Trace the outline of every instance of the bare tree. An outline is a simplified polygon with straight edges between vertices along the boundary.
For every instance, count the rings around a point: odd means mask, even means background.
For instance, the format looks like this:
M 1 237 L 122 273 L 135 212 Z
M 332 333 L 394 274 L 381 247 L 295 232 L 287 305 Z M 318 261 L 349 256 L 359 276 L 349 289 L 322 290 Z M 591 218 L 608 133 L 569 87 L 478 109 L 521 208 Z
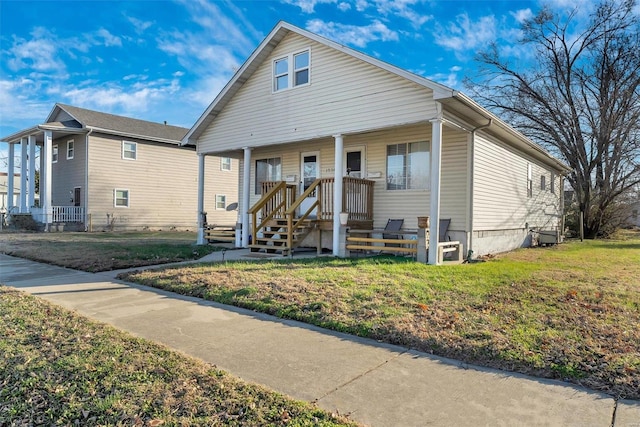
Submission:
M 576 10 L 562 18 L 544 7 L 535 17 L 522 24 L 522 37 L 518 42 L 534 54 L 533 62 L 522 68 L 503 57 L 495 44 L 477 56 L 483 67 L 483 77 L 475 83 L 467 82 L 478 99 L 513 122 L 517 128 L 564 160 L 573 170 L 567 178 L 575 192 L 580 210 L 584 213 L 586 236 L 592 237 L 609 232 L 615 227 L 616 209 L 640 180 L 640 21 L 634 11 L 636 0 L 605 0 L 597 6 L 588 23 L 582 26 L 578 23 Z

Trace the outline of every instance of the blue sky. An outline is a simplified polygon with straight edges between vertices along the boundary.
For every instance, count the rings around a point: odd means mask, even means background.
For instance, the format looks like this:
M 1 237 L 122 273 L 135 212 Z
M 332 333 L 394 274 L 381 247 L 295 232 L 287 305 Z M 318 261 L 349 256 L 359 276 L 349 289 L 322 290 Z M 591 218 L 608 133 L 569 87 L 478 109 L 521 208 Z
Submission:
M 148 0 L 126 1 L 24 1 L 0 0 L 0 138 L 43 122 L 56 102 L 148 120 L 190 127 L 240 66 L 279 20 L 283 20 L 453 88 L 462 89 L 462 78 L 475 75 L 474 53 L 491 42 L 499 42 L 503 52 L 518 60 L 525 60 L 529 52 L 522 52 L 513 42 L 517 39 L 519 23 L 540 9 L 542 1 L 404 0 L 283 0 L 237 1 L 188 0 L 166 1 Z M 552 0 L 552 7 L 559 9 L 572 8 L 576 0 Z M 581 13 L 587 16 L 592 3 L 580 0 Z M 6 157 L 6 144 L 0 144 L 0 170 Z

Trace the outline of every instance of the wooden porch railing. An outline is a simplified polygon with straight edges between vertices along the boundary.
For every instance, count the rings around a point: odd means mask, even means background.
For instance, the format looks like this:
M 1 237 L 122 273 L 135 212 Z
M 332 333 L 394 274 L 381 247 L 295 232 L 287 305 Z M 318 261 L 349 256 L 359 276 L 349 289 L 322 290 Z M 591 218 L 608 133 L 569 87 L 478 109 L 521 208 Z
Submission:
M 373 220 L 373 193 L 374 181 L 351 177 L 343 177 L 343 189 L 342 212 L 349 212 L 349 218 L 353 220 Z M 333 196 L 334 192 L 335 178 L 321 178 L 321 194 L 323 199 L 321 203 L 322 210 L 319 214 L 319 219 L 328 220 L 333 220 L 334 203 Z
M 263 183 L 263 195 L 259 201 L 252 207 L 248 211 L 251 216 L 252 232 L 252 236 L 256 239 L 259 231 L 269 224 L 271 220 L 285 218 L 285 212 L 293 200 L 292 195 L 295 195 L 295 186 L 283 182 L 273 182 Z M 260 224 L 258 222 L 258 212 L 262 212 Z

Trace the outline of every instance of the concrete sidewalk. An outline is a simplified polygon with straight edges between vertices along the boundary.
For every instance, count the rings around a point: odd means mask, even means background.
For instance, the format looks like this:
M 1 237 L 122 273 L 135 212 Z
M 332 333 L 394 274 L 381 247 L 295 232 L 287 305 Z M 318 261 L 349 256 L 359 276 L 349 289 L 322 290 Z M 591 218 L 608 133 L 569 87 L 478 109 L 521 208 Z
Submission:
M 298 399 L 315 402 L 324 409 L 349 415 L 354 420 L 373 426 L 500 426 L 532 425 L 559 426 L 640 426 L 640 401 L 616 401 L 609 396 L 561 383 L 467 365 L 398 347 L 329 331 L 292 321 L 284 321 L 265 315 L 115 280 L 115 272 L 91 274 L 0 255 L 0 283 L 15 287 L 100 321 L 108 323 L 141 337 L 157 341 L 202 359 L 246 380 L 259 383 Z M 227 259 L 239 257 L 243 253 L 227 251 Z

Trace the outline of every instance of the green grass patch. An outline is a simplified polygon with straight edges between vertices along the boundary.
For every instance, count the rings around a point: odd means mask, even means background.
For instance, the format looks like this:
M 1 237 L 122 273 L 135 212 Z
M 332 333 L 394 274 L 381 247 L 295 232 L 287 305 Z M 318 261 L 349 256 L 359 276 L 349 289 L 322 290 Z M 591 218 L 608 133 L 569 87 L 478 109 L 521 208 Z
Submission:
M 554 247 L 520 250 L 480 263 L 435 267 L 416 263 L 401 257 L 342 259 L 322 258 L 219 263 L 184 266 L 122 275 L 124 279 L 188 295 L 196 296 L 375 339 L 469 362 L 546 377 L 567 380 L 620 397 L 640 400 L 640 240 L 637 236 L 620 240 L 573 242 Z
M 0 425 L 124 425 L 202 426 L 225 425 L 262 426 L 337 426 L 354 424 L 321 410 L 310 404 L 296 401 L 262 387 L 246 383 L 201 361 L 170 350 L 164 346 L 130 336 L 113 328 L 90 320 L 31 296 L 0 286 L 0 421 Z

